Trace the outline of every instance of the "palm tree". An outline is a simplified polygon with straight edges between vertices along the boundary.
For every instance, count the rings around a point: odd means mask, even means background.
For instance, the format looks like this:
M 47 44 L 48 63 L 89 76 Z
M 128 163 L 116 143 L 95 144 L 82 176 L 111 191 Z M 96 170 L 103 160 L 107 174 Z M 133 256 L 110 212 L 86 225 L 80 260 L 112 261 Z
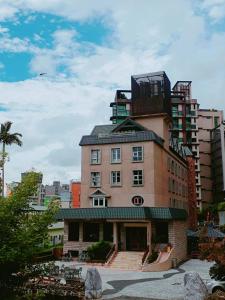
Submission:
M 22 146 L 22 142 L 20 139 L 21 136 L 22 138 L 22 134 L 18 133 L 12 133 L 12 134 L 9 132 L 11 128 L 12 124 L 12 122 L 8 121 L 2 124 L 1 123 L 0 138 L 0 143 L 2 143 L 2 165 L 1 163 L 2 171 L 2 196 L 4 196 L 4 171 L 5 159 L 7 155 L 5 149 L 6 149 L 6 145 L 17 144 L 18 146 Z

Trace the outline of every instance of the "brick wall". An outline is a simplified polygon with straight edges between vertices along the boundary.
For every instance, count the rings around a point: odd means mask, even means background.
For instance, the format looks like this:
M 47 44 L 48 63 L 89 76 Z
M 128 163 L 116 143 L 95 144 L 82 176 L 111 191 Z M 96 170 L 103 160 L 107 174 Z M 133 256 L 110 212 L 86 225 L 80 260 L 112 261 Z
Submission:
M 176 258 L 178 263 L 186 259 L 187 255 L 187 238 L 186 234 L 187 226 L 187 222 L 185 221 L 171 221 L 173 222 L 169 222 L 169 241 L 173 247 L 174 249 L 173 254 L 173 258 Z
M 196 183 L 195 174 L 196 176 L 195 167 L 195 161 L 193 157 L 192 156 L 188 156 L 190 157 L 187 157 L 188 169 L 188 209 L 189 213 L 188 222 L 188 227 L 193 230 L 195 230 L 197 227 L 197 212 L 196 187 Z

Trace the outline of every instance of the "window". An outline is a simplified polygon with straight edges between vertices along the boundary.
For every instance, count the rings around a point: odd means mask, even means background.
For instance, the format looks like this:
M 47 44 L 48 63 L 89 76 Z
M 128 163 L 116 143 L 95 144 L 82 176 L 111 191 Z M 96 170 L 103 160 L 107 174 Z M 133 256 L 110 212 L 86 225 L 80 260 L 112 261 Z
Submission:
M 171 160 L 169 156 L 167 159 L 167 168 L 169 172 L 170 170 Z
M 168 181 L 168 191 L 171 192 L 171 178 L 169 176 Z
M 99 149 L 92 149 L 91 152 L 91 164 L 100 164 L 101 162 L 101 153 Z
M 104 198 L 106 197 L 100 196 L 96 197 L 93 197 L 93 207 L 107 207 L 107 200 Z
M 100 172 L 91 172 L 91 186 L 94 187 L 99 187 L 100 185 Z
M 121 176 L 120 171 L 112 171 L 111 174 L 111 185 L 120 185 L 121 183 Z
M 83 241 L 86 242 L 95 242 L 99 241 L 99 224 L 97 223 L 84 223 L 83 226 Z
M 141 170 L 133 170 L 133 185 L 143 185 L 143 171 Z
M 121 149 L 119 148 L 112 148 L 111 151 L 111 163 L 120 163 L 121 161 Z
M 132 147 L 133 155 L 133 161 L 143 161 L 143 147 L 139 146 L 137 147 Z
M 132 199 L 132 204 L 136 206 L 142 206 L 144 202 L 144 201 L 143 197 L 139 196 L 134 196 Z
M 214 127 L 217 127 L 219 124 L 219 117 L 214 117 Z
M 68 225 L 68 241 L 78 241 L 79 239 L 79 223 L 77 222 L 69 222 Z
M 109 222 L 110 223 L 104 223 L 103 226 L 103 239 L 104 241 L 108 241 L 113 242 L 113 224 Z

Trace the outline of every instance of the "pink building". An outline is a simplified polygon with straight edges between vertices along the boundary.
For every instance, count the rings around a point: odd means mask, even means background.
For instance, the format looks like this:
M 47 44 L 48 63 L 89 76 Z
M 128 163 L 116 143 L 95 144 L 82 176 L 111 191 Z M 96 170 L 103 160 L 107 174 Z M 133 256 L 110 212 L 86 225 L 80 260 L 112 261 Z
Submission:
M 171 120 L 166 113 L 136 117 L 127 119 L 119 125 L 106 125 L 96 126 L 90 135 L 82 137 L 80 144 L 82 148 L 82 161 L 81 194 L 80 208 L 60 211 L 60 217 L 65 220 L 64 245 L 64 253 L 70 251 L 74 254 L 84 250 L 94 242 L 104 239 L 113 242 L 117 254 L 121 251 L 136 251 L 143 254 L 148 251 L 149 255 L 156 244 L 170 244 L 173 250 L 169 264 L 170 268 L 172 258 L 176 258 L 178 262 L 186 258 L 186 230 L 188 226 L 188 164 L 186 158 L 186 154 L 191 157 L 192 153 L 186 153 L 184 148 L 175 149 L 169 140 L 169 129 L 171 125 Z M 195 180 L 191 189 L 195 189 Z

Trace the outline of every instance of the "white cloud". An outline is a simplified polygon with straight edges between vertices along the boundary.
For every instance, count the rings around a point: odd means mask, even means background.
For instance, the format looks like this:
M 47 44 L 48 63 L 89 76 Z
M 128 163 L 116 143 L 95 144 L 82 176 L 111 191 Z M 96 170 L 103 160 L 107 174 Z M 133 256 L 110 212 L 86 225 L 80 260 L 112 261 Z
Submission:
M 225 17 L 225 0 L 204 0 L 201 4 L 201 6 L 212 20 L 212 21 L 217 22 L 221 20 Z
M 30 41 L 23 40 L 10 36 L 8 32 L 3 32 L 3 38 L 0 42 L 1 51 L 25 51 L 34 55 L 30 65 L 32 72 L 36 74 L 43 72 L 48 72 L 45 77 L 14 83 L 0 83 L 1 98 L 11 111 L 2 113 L 2 120 L 12 120 L 16 131 L 23 132 L 24 148 L 13 147 L 11 151 L 11 160 L 8 164 L 7 171 L 8 180 L 17 180 L 20 172 L 35 167 L 44 172 L 44 178 L 48 182 L 54 179 L 68 180 L 74 177 L 79 177 L 80 171 L 80 155 L 78 143 L 83 134 L 88 134 L 94 125 L 109 122 L 110 111 L 109 104 L 113 100 L 115 88 L 130 88 L 130 75 L 161 70 L 165 70 L 173 83 L 177 80 L 193 80 L 193 96 L 198 99 L 202 107 L 213 107 L 224 110 L 223 88 L 225 79 L 224 69 L 225 63 L 225 33 L 206 32 L 204 15 L 195 15 L 191 1 L 181 0 L 166 1 L 132 0 L 97 1 L 27 0 L 15 0 L 11 12 L 5 18 L 22 9 L 27 12 L 36 11 L 63 16 L 69 19 L 87 22 L 95 18 L 100 18 L 105 25 L 111 27 L 111 35 L 101 46 L 85 42 L 78 42 L 79 31 L 73 30 L 57 29 L 53 35 L 53 45 L 52 49 L 34 47 Z M 213 20 L 222 18 L 215 14 L 215 9 L 223 5 L 224 1 L 207 1 L 202 2 L 201 7 Z M 5 0 L 4 5 L 10 6 L 11 1 Z M 0 8 L 4 3 L 0 1 Z
M 10 155 L 10 161 L 7 165 L 6 179 L 10 181 L 13 180 L 19 180 L 20 172 L 30 169 L 33 166 L 44 173 L 44 180 L 47 182 L 58 178 L 65 181 L 75 177 L 79 177 L 80 171 L 79 156 L 80 150 L 78 145 L 82 135 L 87 133 L 88 135 L 95 123 L 108 122 L 110 110 L 108 112 L 108 99 L 112 99 L 113 93 L 106 89 L 93 86 L 84 86 L 77 83 L 75 79 L 69 81 L 59 82 L 42 79 L 34 79 L 16 83 L 1 83 L 0 86 L 1 95 L 4 100 L 3 104 L 10 110 L 1 114 L 1 122 L 8 120 L 13 121 L 12 131 L 22 132 L 23 136 L 23 147 L 21 148 L 14 146 L 9 149 Z M 73 160 L 72 148 L 74 151 L 74 158 Z M 67 165 L 71 159 L 71 166 Z M 101 116 L 98 114 L 101 108 Z

